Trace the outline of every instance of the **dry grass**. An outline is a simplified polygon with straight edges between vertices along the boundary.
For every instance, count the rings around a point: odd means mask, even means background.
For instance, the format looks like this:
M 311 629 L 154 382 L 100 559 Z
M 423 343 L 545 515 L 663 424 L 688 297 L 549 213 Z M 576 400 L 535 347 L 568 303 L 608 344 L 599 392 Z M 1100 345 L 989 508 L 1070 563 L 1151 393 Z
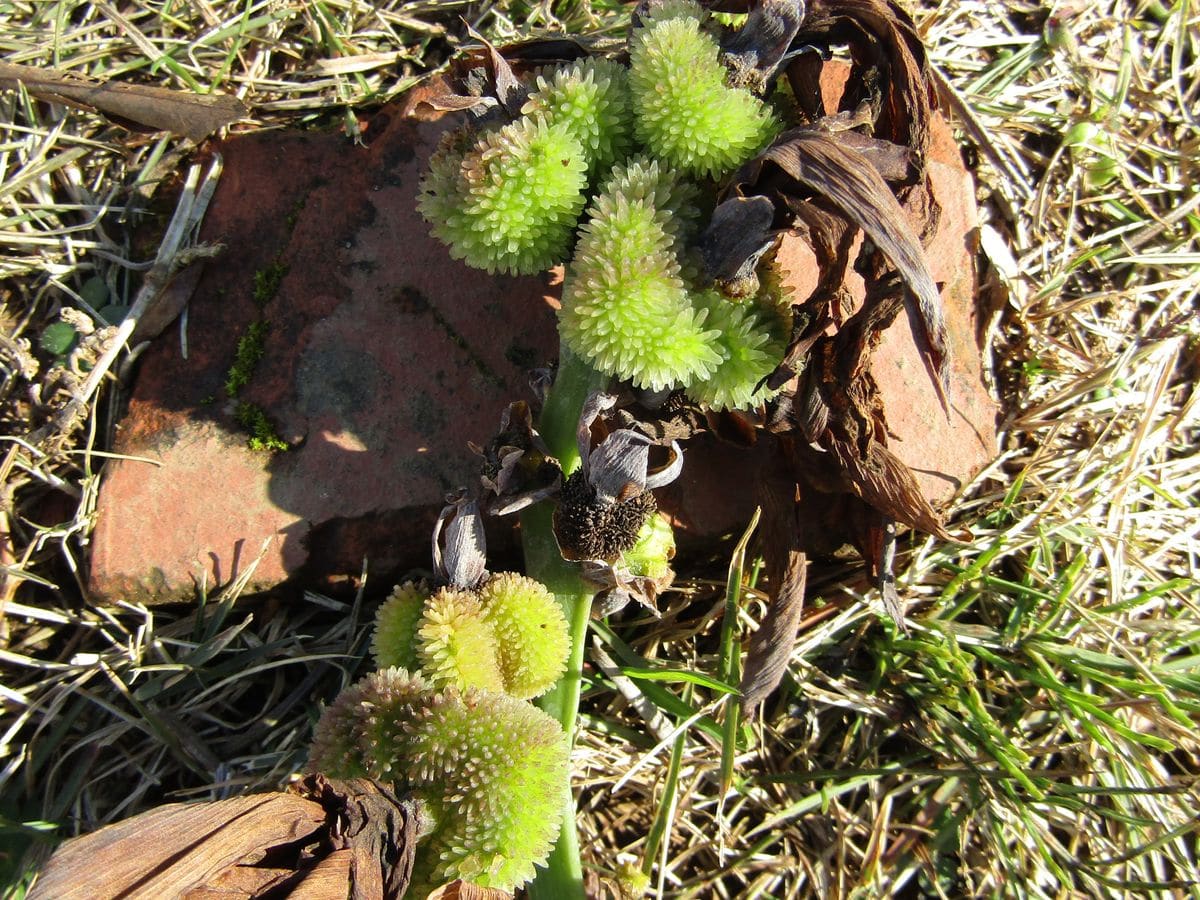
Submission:
M 943 0 L 916 11 L 933 56 L 990 136 L 979 170 L 991 296 L 1000 299 L 988 346 L 1005 410 L 1001 456 L 962 498 L 952 514 L 976 534 L 969 548 L 912 542 L 902 589 L 913 605 L 913 635 L 893 632 L 854 567 L 819 572 L 816 601 L 793 658 L 793 679 L 740 737 L 735 791 L 721 797 L 721 696 L 698 686 L 626 681 L 664 715 L 650 726 L 603 674 L 593 677 L 577 759 L 588 860 L 602 873 L 645 860 L 663 895 L 686 896 L 1200 896 L 1195 810 L 1200 806 L 1200 459 L 1195 383 L 1200 375 L 1200 122 L 1200 8 L 1125 0 L 1056 5 Z M 41 849 L 49 827 L 66 836 L 171 797 L 213 796 L 277 783 L 301 762 L 318 697 L 331 697 L 363 651 L 359 611 L 317 596 L 282 617 L 268 605 L 237 603 L 237 585 L 193 612 L 87 607 L 82 579 L 113 398 L 112 384 L 77 418 L 60 417 L 107 337 L 101 331 L 68 368 L 52 368 L 39 343 L 63 310 L 130 304 L 157 249 L 134 245 L 135 227 L 156 209 L 156 186 L 185 162 L 189 146 L 174 138 L 135 136 L 90 114 L 0 93 L 0 590 L 4 713 L 0 779 L 9 879 L 22 876 L 21 842 Z M 469 24 L 503 38 L 530 27 L 602 28 L 612 15 L 581 0 L 571 4 L 386 3 L 113 4 L 0 2 L 0 56 L 138 82 L 236 92 L 256 108 L 252 128 L 355 123 L 354 110 L 389 98 L 452 54 Z M 662 623 L 627 622 L 602 640 L 617 662 L 664 661 L 712 674 L 719 664 L 724 572 L 672 596 Z M 749 629 L 761 614 L 761 598 L 748 590 L 740 620 Z

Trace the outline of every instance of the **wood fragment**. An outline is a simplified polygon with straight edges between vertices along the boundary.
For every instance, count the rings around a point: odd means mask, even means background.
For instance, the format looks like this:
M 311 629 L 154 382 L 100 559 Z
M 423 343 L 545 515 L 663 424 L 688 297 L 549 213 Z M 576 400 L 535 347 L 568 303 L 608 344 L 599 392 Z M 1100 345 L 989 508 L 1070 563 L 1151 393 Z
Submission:
M 415 858 L 419 823 L 415 804 L 407 798 L 399 798 L 387 787 L 371 780 L 357 779 L 346 781 L 327 779 L 318 773 L 305 778 L 296 789 L 307 796 L 318 798 L 331 817 L 329 840 L 335 850 L 346 850 L 352 853 L 350 900 L 400 900 L 410 885 Z
M 488 888 L 461 881 L 456 881 L 437 888 L 429 894 L 427 900 L 511 900 L 513 894 L 494 888 Z

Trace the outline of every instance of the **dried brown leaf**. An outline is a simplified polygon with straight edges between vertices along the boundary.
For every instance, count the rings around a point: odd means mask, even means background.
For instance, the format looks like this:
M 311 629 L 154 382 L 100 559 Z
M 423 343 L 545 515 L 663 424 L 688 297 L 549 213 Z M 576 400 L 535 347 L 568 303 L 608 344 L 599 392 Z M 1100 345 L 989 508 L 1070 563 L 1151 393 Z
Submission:
M 422 97 L 420 102 L 434 110 L 451 112 L 469 110 L 479 106 L 494 106 L 497 101 L 493 98 L 481 96 L 462 95 L 450 92 Z
M 66 842 L 56 851 L 42 871 L 29 896 L 31 900 L 101 900 L 120 897 L 124 900 L 156 900 L 163 897 L 179 897 L 208 884 L 229 867 L 258 862 L 267 849 L 295 841 L 315 832 L 325 822 L 325 812 L 319 804 L 297 796 L 281 793 L 245 796 L 217 802 L 164 806 Z
M 748 708 L 759 704 L 777 687 L 785 672 L 797 635 L 803 610 L 807 568 L 807 556 L 802 552 L 792 549 L 788 554 L 783 578 L 758 629 L 751 639 L 745 660 L 745 667 L 740 684 L 743 704 Z
M 730 71 L 729 81 L 733 86 L 746 88 L 760 95 L 767 92 L 805 16 L 805 0 L 763 0 L 752 9 L 745 24 L 724 43 L 722 50 L 722 61 Z
M 223 871 L 203 886 L 189 891 L 183 896 L 182 900 L 256 900 L 286 887 L 296 879 L 297 873 L 292 869 L 245 865 L 237 865 Z
M 744 708 L 750 708 L 763 701 L 778 685 L 786 670 L 799 628 L 803 610 L 807 572 L 807 556 L 800 547 L 800 533 L 796 520 L 797 507 L 794 492 L 782 490 L 767 471 L 759 472 L 758 490 L 763 509 L 763 539 L 768 578 L 773 587 L 771 601 L 759 627 L 750 640 L 740 684 Z
M 456 881 L 439 887 L 428 894 L 427 900 L 511 900 L 513 894 L 498 889 L 484 887 L 461 881 Z
M 838 438 L 828 430 L 821 443 L 833 456 L 844 475 L 851 490 L 871 507 L 888 517 L 946 540 L 954 540 L 945 528 L 940 517 L 925 498 L 912 472 L 905 464 L 878 441 L 871 440 L 864 455 L 855 444 Z
M 911 148 L 922 165 L 930 140 L 929 126 L 935 95 L 931 72 L 923 44 L 910 17 L 894 0 L 811 0 L 808 12 L 797 38 L 798 42 L 825 43 L 843 41 L 849 44 L 859 74 L 851 77 L 851 85 L 879 83 L 879 98 L 850 96 L 846 99 L 855 106 L 863 99 L 878 100 L 880 107 L 874 130 L 874 135 Z M 862 68 L 874 71 L 869 75 L 862 72 Z
M 753 295 L 758 290 L 758 280 L 755 269 L 762 256 L 775 240 L 775 232 L 771 229 L 776 210 L 768 198 L 761 196 L 742 197 L 733 196 L 720 203 L 714 210 L 709 224 L 700 238 L 700 252 L 706 275 L 728 296 L 741 298 Z
M 518 116 L 528 97 L 529 90 L 518 78 L 509 62 L 494 45 L 472 28 L 468 27 L 467 31 L 471 38 L 479 42 L 485 48 L 496 96 L 504 110 L 514 119 Z
M 204 262 L 196 262 L 177 271 L 170 277 L 158 298 L 138 320 L 130 339 L 130 344 L 135 346 L 139 343 L 155 338 L 174 322 L 187 306 L 206 268 Z
M 198 142 L 217 130 L 246 117 L 250 113 L 239 98 L 225 94 L 202 94 L 144 85 L 102 81 L 59 70 L 26 66 L 0 61 L 0 88 L 16 88 L 19 83 L 31 94 L 39 99 L 97 110 L 109 116 L 155 130 L 170 131 Z
M 859 153 L 844 144 L 839 136 L 808 128 L 797 128 L 783 134 L 769 149 L 745 166 L 735 178 L 738 191 L 751 194 L 770 163 L 795 182 L 828 198 L 848 220 L 860 227 L 898 271 L 911 290 L 904 295 L 911 319 L 919 325 L 912 332 L 944 409 L 948 411 L 949 351 L 940 298 L 918 239 L 914 236 L 905 213 L 877 169 Z

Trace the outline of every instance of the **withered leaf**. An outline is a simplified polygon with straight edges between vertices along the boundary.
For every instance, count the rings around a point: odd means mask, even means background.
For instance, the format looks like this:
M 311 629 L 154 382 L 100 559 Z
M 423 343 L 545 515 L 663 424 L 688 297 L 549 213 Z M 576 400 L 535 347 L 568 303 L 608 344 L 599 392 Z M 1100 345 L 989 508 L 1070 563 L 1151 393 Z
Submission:
M 512 118 L 516 118 L 528 97 L 528 88 L 519 80 L 510 64 L 495 46 L 472 28 L 468 27 L 468 33 L 472 39 L 477 41 L 485 48 L 497 98 L 504 109 Z
M 859 153 L 843 144 L 840 138 L 808 128 L 797 128 L 787 132 L 757 158 L 746 164 L 736 177 L 739 189 L 752 188 L 759 180 L 767 163 L 772 163 L 793 180 L 829 199 L 849 220 L 861 228 L 902 276 L 910 289 L 904 296 L 911 320 L 919 324 L 913 335 L 944 409 L 948 411 L 949 368 L 948 343 L 939 294 L 929 270 L 921 244 L 913 234 L 906 215 L 879 172 Z
M 783 576 L 759 627 L 751 639 L 740 684 L 743 703 L 746 708 L 753 707 L 765 699 L 781 681 L 795 643 L 803 610 L 807 569 L 806 553 L 793 549 L 788 552 Z
M 527 66 L 555 65 L 570 62 L 587 57 L 592 52 L 602 52 L 607 45 L 611 50 L 612 42 L 594 37 L 562 37 L 533 38 L 506 45 L 501 49 L 506 59 Z M 620 46 L 624 46 L 623 42 L 615 42 Z
M 706 275 L 731 297 L 748 297 L 757 290 L 758 284 L 755 267 L 765 251 L 769 249 L 774 239 L 772 224 L 775 213 L 774 206 L 767 197 L 759 196 L 743 197 L 734 196 L 720 203 L 714 210 L 709 224 L 700 238 L 700 252 Z
M 853 492 L 874 509 L 888 517 L 946 540 L 955 539 L 946 530 L 939 516 L 923 495 L 917 482 L 909 467 L 878 441 L 871 441 L 865 455 L 852 443 L 837 438 L 831 430 L 826 432 L 822 445 L 832 454 Z
M 932 114 L 934 89 L 926 52 L 912 20 L 895 0 L 810 0 L 808 12 L 797 39 L 817 42 L 846 41 L 850 46 L 852 56 L 858 64 L 873 68 L 884 79 L 881 115 L 874 130 L 875 135 L 909 147 L 922 164 L 930 141 L 929 122 Z
M 0 61 L 0 88 L 15 88 L 20 83 L 34 96 L 43 100 L 92 109 L 115 118 L 155 130 L 170 131 L 198 142 L 217 130 L 246 117 L 250 111 L 237 97 L 222 93 L 202 94 L 144 85 L 102 81 L 55 69 L 19 65 Z
M 806 9 L 804 0 L 763 0 L 750 11 L 746 23 L 726 41 L 722 49 L 722 61 L 730 70 L 730 82 L 733 86 L 746 88 L 758 94 L 763 94 L 771 84 L 803 20 Z
M 237 865 L 223 871 L 204 886 L 189 891 L 182 896 L 182 900 L 258 900 L 262 897 L 270 896 L 272 892 L 279 893 L 295 882 L 297 874 L 295 870 L 248 865 Z M 347 881 L 342 884 L 344 898 Z M 292 899 L 297 896 L 294 892 L 287 895 Z M 316 900 L 310 896 L 307 900 Z
M 486 577 L 486 536 L 477 502 L 462 496 L 450 498 L 439 514 L 432 533 L 432 552 L 434 571 L 440 581 L 459 588 L 473 589 Z M 443 530 L 445 534 L 444 549 L 442 538 Z
M 887 182 L 904 182 L 915 178 L 916 166 L 909 148 L 886 141 L 877 139 L 853 130 L 847 130 L 839 133 L 837 140 L 843 145 L 860 153 L 879 173 Z
M 431 95 L 422 97 L 420 102 L 428 106 L 433 110 L 450 112 L 470 110 L 480 106 L 486 107 L 495 106 L 498 102 L 495 98 L 483 96 L 462 95 L 449 92 L 441 94 Z
M 885 609 L 905 636 L 910 633 L 905 615 L 904 604 L 896 588 L 895 567 L 897 532 L 895 521 L 882 515 L 879 560 L 877 568 L 877 580 L 881 593 Z
M 780 491 L 772 469 L 765 467 L 757 474 L 756 491 L 763 510 L 762 528 L 763 554 L 767 564 L 767 577 L 773 588 L 771 601 L 759 627 L 750 640 L 740 684 L 743 706 L 748 709 L 763 701 L 777 686 L 785 673 L 795 642 L 803 611 L 807 572 L 807 555 L 801 548 L 794 491 Z M 785 437 L 778 446 L 786 452 L 792 445 Z M 776 460 L 782 463 L 783 455 Z
M 134 346 L 143 341 L 155 338 L 177 319 L 189 302 L 205 270 L 205 264 L 198 262 L 177 271 L 170 277 L 158 299 L 138 321 L 134 331 L 130 338 L 130 345 Z
M 267 849 L 301 839 L 319 829 L 325 821 L 325 811 L 319 804 L 288 793 L 243 796 L 218 802 L 166 805 L 64 843 L 51 857 L 28 896 L 33 900 L 102 900 L 119 897 L 129 900 L 156 900 L 163 897 L 181 897 L 208 884 L 229 867 L 258 862 Z
M 512 894 L 495 888 L 481 887 L 477 885 L 461 881 L 456 881 L 439 887 L 428 894 L 427 900 L 511 900 Z

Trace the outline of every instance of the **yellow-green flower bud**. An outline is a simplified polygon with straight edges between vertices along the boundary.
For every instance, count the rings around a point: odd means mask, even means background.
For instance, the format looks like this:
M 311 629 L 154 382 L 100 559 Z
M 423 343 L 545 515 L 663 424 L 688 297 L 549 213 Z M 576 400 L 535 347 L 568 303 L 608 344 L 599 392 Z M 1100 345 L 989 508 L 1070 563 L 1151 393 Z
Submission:
M 625 198 L 629 202 L 642 202 L 655 211 L 655 220 L 670 240 L 670 248 L 678 258 L 697 227 L 699 215 L 698 208 L 699 190 L 695 185 L 666 170 L 658 161 L 642 156 L 613 167 L 600 187 L 600 196 Z
M 537 76 L 535 89 L 522 109 L 522 114 L 543 116 L 550 125 L 562 125 L 578 140 L 588 158 L 588 174 L 593 178 L 623 158 L 632 148 L 632 123 L 630 111 L 626 68 L 612 60 L 592 57 L 558 68 L 545 70 Z
M 759 383 L 782 362 L 786 347 L 786 336 L 777 332 L 778 317 L 770 312 L 763 312 L 755 303 L 735 303 L 710 290 L 695 295 L 694 300 L 699 307 L 708 311 L 707 323 L 718 331 L 716 343 L 723 359 L 710 378 L 693 382 L 687 389 L 688 397 L 713 409 L 745 409 L 763 402 L 774 393 Z
M 479 592 L 483 618 L 493 629 L 505 692 L 517 698 L 527 699 L 539 696 L 551 688 L 564 671 L 570 644 L 566 619 L 559 603 L 543 584 L 525 576 L 512 573 L 498 573 L 482 586 Z
M 652 202 L 660 193 L 640 187 L 631 198 L 622 194 L 620 172 L 608 180 L 614 190 L 600 194 L 589 211 L 564 285 L 562 307 L 559 313 L 560 333 L 570 349 L 602 372 L 632 381 L 638 386 L 657 390 L 706 378 L 722 359 L 711 343 L 716 334 L 705 327 L 703 315 L 692 308 L 680 272 L 672 237 L 663 226 L 661 211 Z
M 478 598 L 474 593 L 445 587 L 427 601 L 417 632 L 418 652 L 422 671 L 435 687 L 476 688 L 501 692 L 504 686 L 499 664 L 495 636 L 491 625 L 484 620 Z
M 371 777 L 390 780 L 403 772 L 396 765 L 407 752 L 406 725 L 417 716 L 417 709 L 430 702 L 433 695 L 430 684 L 420 676 L 399 668 L 386 668 L 372 674 L 342 691 L 326 709 L 316 727 L 309 757 L 308 770 L 339 778 Z
M 377 609 L 370 650 L 379 668 L 396 667 L 415 669 L 418 663 L 416 635 L 424 604 L 431 594 L 425 582 L 409 581 L 395 587 L 388 599 Z
M 584 202 L 588 159 L 581 145 L 565 125 L 550 125 L 542 118 L 524 117 L 494 132 L 484 133 L 476 147 L 460 155 L 453 140 L 431 159 L 431 168 L 422 185 L 419 209 L 432 225 L 433 233 L 449 246 L 451 255 L 478 269 L 516 274 L 533 274 L 567 259 L 572 233 Z
M 726 86 L 726 68 L 720 63 L 718 42 L 702 28 L 703 12 L 699 4 L 685 0 L 669 0 L 649 12 L 641 28 L 636 29 L 630 39 L 630 89 L 635 119 L 635 135 L 651 153 L 670 165 L 696 174 L 718 177 L 749 159 L 773 137 L 779 127 L 768 108 L 748 90 Z
M 671 574 L 670 562 L 675 553 L 675 544 L 673 530 L 667 520 L 658 514 L 648 518 L 640 530 L 636 544 L 622 556 L 622 562 L 632 576 L 649 578 L 657 580 L 665 578 Z
M 533 878 L 534 867 L 547 859 L 561 821 L 563 785 L 567 776 L 568 748 L 562 728 L 552 717 L 528 703 L 503 694 L 449 689 L 434 699 L 411 724 L 410 788 L 429 804 L 439 824 L 428 843 L 419 849 L 414 883 L 418 888 L 460 878 L 479 885 L 509 891 Z

